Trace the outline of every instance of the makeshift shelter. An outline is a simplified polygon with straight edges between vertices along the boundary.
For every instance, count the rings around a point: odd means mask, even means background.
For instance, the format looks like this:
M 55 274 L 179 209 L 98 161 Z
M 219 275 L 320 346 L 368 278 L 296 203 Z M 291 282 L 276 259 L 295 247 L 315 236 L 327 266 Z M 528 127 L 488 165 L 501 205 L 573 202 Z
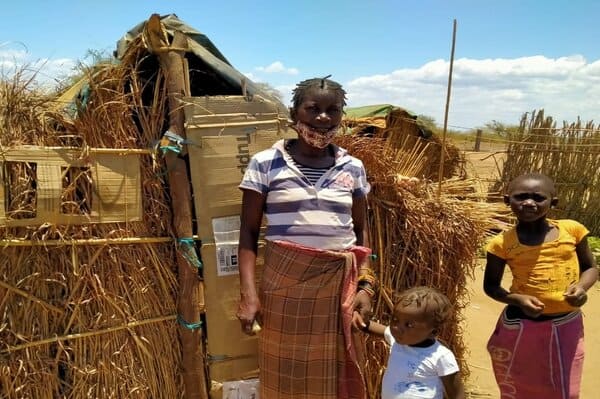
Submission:
M 229 392 L 253 391 L 252 377 L 257 377 L 256 338 L 242 334 L 235 313 L 239 296 L 236 253 L 241 195 L 237 187 L 251 155 L 281 138 L 296 136 L 287 129 L 287 108 L 264 93 L 232 67 L 206 36 L 186 26 L 173 15 L 162 17 L 155 15 L 128 33 L 117 46 L 118 64 L 107 64 L 89 71 L 76 89 L 66 91 L 53 105 L 48 99 L 24 98 L 22 87 L 9 87 L 0 127 L 3 215 L 0 211 L 0 387 L 3 398 L 179 398 L 220 398 Z M 464 278 L 470 271 L 476 246 L 484 227 L 473 220 L 484 220 L 485 209 L 464 201 L 469 183 L 459 179 L 445 182 L 441 198 L 434 198 L 429 180 L 439 168 L 435 160 L 436 142 L 421 139 L 422 134 L 405 134 L 415 125 L 397 111 L 373 138 L 342 136 L 337 141 L 365 161 L 374 190 L 369 223 L 378 259 L 376 266 L 383 283 L 377 299 L 377 316 L 386 321 L 394 291 L 416 284 L 435 284 L 460 305 L 464 296 Z M 371 349 L 365 363 L 373 373 L 382 373 L 382 342 L 367 342 Z M 443 334 L 462 359 L 458 307 L 451 324 Z M 457 176 L 456 157 L 448 156 L 444 176 Z M 419 184 L 407 188 L 401 175 L 420 177 Z M 370 391 L 375 393 L 377 378 L 370 380 Z M 431 246 L 431 238 L 445 245 Z
M 0 383 L 3 398 L 107 397 L 177 398 L 221 397 L 221 383 L 257 376 L 256 339 L 242 334 L 234 312 L 239 295 L 236 251 L 241 195 L 237 187 L 251 155 L 287 135 L 287 108 L 263 92 L 231 66 L 206 36 L 186 26 L 173 15 L 153 16 L 125 35 L 116 48 L 120 63 L 102 65 L 90 70 L 74 90 L 68 90 L 53 104 L 46 100 L 31 104 L 21 101 L 23 90 L 13 90 L 7 98 L 10 108 L 0 136 L 4 214 L 0 212 L 1 261 L 0 312 L 3 316 L 0 331 Z

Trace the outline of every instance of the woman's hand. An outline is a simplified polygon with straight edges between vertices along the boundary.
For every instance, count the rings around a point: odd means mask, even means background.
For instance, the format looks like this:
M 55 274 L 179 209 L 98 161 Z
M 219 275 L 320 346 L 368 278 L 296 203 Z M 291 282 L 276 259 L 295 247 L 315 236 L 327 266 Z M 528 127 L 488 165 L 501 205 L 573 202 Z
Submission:
M 372 307 L 371 298 L 365 290 L 359 290 L 356 295 L 354 301 L 354 309 L 352 321 L 352 324 L 355 328 L 360 329 L 364 328 L 365 322 L 371 318 L 372 312 Z
M 241 328 L 243 332 L 249 335 L 255 335 L 255 331 L 253 329 L 253 325 L 255 321 L 260 323 L 260 311 L 261 307 L 259 299 L 256 294 L 242 294 L 237 313 L 237 317 L 241 324 Z

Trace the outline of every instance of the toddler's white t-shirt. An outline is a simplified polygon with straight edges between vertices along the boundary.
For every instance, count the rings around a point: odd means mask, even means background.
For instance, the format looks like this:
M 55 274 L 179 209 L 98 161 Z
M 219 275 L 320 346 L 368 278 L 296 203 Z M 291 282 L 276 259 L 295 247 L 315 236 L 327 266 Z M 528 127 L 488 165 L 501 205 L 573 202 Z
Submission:
M 413 347 L 396 343 L 392 335 L 389 327 L 387 327 L 384 334 L 385 340 L 390 346 L 390 355 L 387 368 L 384 375 L 382 385 L 382 399 L 443 399 L 444 389 L 441 377 L 459 372 L 459 368 L 454 355 L 449 349 L 436 340 L 434 344 L 428 347 Z

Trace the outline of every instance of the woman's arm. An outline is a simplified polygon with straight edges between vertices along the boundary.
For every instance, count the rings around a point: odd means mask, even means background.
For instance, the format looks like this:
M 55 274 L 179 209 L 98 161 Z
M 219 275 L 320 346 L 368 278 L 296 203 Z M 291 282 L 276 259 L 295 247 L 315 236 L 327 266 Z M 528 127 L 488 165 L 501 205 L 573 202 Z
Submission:
M 372 300 L 371 296 L 373 292 L 374 287 L 370 284 L 365 282 L 361 282 L 361 287 L 368 288 L 371 293 L 370 295 L 365 289 L 359 289 L 354 300 L 354 310 L 352 323 L 355 328 L 362 329 L 370 318 L 372 309 Z M 354 232 L 357 238 L 356 245 L 368 247 L 368 237 L 366 217 L 367 207 L 366 196 L 353 197 L 352 213 Z M 370 259 L 367 259 L 361 267 L 359 271 L 359 275 L 366 274 L 373 275 L 370 266 Z
M 368 227 L 366 219 L 367 209 L 367 205 L 366 196 L 362 196 L 358 197 L 353 198 L 352 212 L 352 216 L 355 236 L 356 234 L 356 245 L 368 247 L 369 246 L 368 233 Z
M 252 326 L 260 311 L 260 303 L 258 297 L 255 280 L 255 274 L 258 240 L 265 202 L 265 195 L 251 190 L 243 189 L 240 235 L 238 251 L 240 283 L 240 301 L 238 309 L 237 316 L 240 321 L 242 329 L 246 334 L 252 334 Z

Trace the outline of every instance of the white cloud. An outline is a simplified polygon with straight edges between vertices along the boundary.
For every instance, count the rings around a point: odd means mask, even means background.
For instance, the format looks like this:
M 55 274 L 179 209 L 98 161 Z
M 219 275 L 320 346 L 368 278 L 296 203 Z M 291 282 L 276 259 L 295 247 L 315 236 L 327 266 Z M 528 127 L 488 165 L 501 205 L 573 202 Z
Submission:
M 242 74 L 244 75 L 250 80 L 254 82 L 259 82 L 262 80 L 253 73 L 251 72 L 243 72 Z
M 281 61 L 276 61 L 265 67 L 261 66 L 255 68 L 255 70 L 260 72 L 267 73 L 274 73 L 292 75 L 296 75 L 300 72 L 295 68 L 289 68 L 284 65 Z
M 5 77 L 12 77 L 16 72 L 23 73 L 27 76 L 34 76 L 36 83 L 42 86 L 53 87 L 58 83 L 58 79 L 64 78 L 73 72 L 76 62 L 75 60 L 66 58 L 60 59 L 33 59 L 26 51 L 0 47 L 0 76 Z
M 582 56 L 574 55 L 554 59 L 541 56 L 535 56 L 510 59 L 486 59 L 480 60 L 463 58 L 455 61 L 448 124 L 456 126 L 478 127 L 494 119 L 509 124 L 517 124 L 523 113 L 543 108 L 546 114 L 558 121 L 575 121 L 579 115 L 583 121 L 600 120 L 600 59 L 590 63 Z M 396 70 L 389 73 L 356 78 L 344 85 L 348 94 L 349 106 L 388 103 L 404 107 L 416 113 L 434 117 L 439 125 L 443 124 L 443 119 L 447 90 L 449 63 L 443 60 L 434 60 L 417 68 Z

